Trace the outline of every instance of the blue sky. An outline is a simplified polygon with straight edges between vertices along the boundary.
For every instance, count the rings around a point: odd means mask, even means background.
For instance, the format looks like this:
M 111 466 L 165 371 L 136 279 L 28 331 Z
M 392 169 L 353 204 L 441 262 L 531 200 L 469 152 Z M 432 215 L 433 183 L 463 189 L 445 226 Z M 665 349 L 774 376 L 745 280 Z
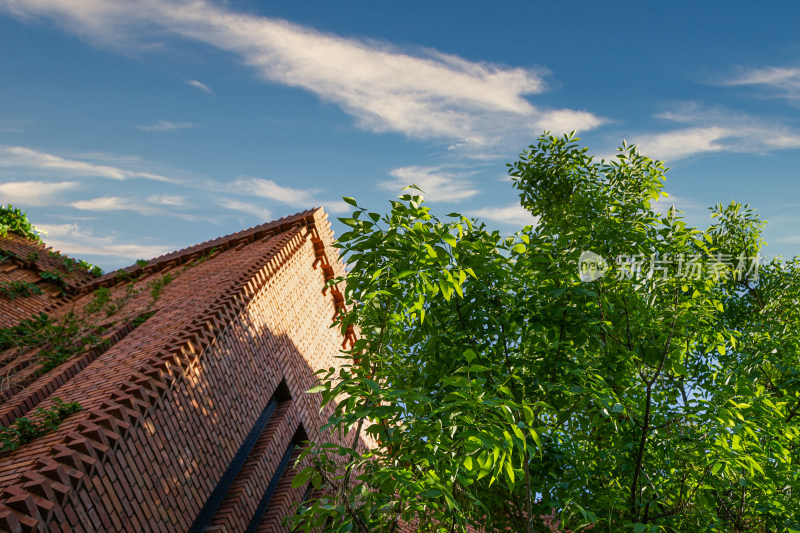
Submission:
M 506 177 L 506 166 L 544 130 L 576 130 L 595 155 L 610 155 L 624 138 L 669 165 L 667 191 L 692 224 L 706 224 L 708 205 L 733 199 L 754 205 L 768 222 L 766 255 L 794 256 L 800 252 L 800 119 L 800 9 L 793 2 L 673 2 L 615 8 L 606 3 L 506 2 L 301 2 L 274 4 L 247 0 L 214 1 L 0 0 L 0 202 L 22 206 L 54 247 L 111 269 L 321 204 L 334 217 L 348 212 L 340 196 L 354 196 L 364 205 L 383 210 L 400 187 L 413 181 L 427 191 L 426 199 L 437 212 L 463 211 L 507 232 L 529 221 Z

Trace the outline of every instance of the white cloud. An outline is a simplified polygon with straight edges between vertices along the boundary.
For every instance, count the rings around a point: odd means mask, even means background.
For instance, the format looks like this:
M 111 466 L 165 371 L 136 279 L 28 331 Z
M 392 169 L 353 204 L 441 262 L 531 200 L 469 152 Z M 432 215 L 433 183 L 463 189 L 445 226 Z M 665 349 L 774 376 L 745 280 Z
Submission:
M 354 208 L 350 205 L 343 201 L 322 201 L 322 207 L 329 213 L 338 215 L 345 214 L 349 214 L 353 212 Z
M 218 201 L 218 205 L 222 207 L 256 217 L 263 222 L 269 221 L 273 218 L 272 213 L 266 208 L 260 205 L 227 198 L 223 198 Z
M 519 204 L 511 204 L 511 205 L 499 207 L 487 207 L 471 211 L 470 215 L 477 217 L 480 219 L 487 220 L 503 224 L 507 224 L 519 226 L 534 225 L 537 223 L 537 218 Z
M 147 125 L 137 125 L 136 128 L 145 131 L 153 131 L 157 132 L 170 131 L 195 128 L 198 125 L 188 122 L 173 122 L 165 120 L 158 120 L 155 124 Z
M 137 259 L 144 258 L 153 258 L 164 254 L 173 251 L 174 247 L 167 247 L 160 245 L 149 245 L 118 243 L 98 244 L 97 242 L 81 243 L 54 241 L 50 240 L 47 244 L 72 256 L 77 257 L 90 255 L 107 256 L 117 258 Z
M 153 38 L 175 35 L 199 41 L 234 54 L 266 81 L 309 90 L 322 99 L 336 104 L 353 116 L 361 127 L 379 132 L 394 131 L 416 138 L 460 142 L 472 148 L 492 146 L 503 140 L 536 134 L 548 127 L 558 133 L 572 129 L 588 130 L 601 124 L 604 120 L 588 112 L 568 109 L 540 109 L 530 103 L 525 96 L 542 93 L 546 89 L 545 72 L 541 70 L 470 61 L 430 49 L 400 50 L 388 44 L 328 34 L 285 21 L 236 12 L 221 4 L 213 4 L 203 0 L 166 2 L 143 0 L 138 2 L 41 0 L 0 0 L 0 7 L 22 19 L 49 18 L 66 29 L 94 42 L 126 51 L 134 41 L 146 48 Z
M 677 105 L 674 109 L 657 114 L 657 118 L 684 125 L 685 127 L 659 133 L 644 134 L 633 136 L 632 143 L 638 145 L 643 154 L 669 162 L 701 153 L 718 152 L 766 153 L 774 150 L 795 149 L 800 148 L 800 131 L 770 120 L 721 108 L 706 108 L 692 102 Z
M 641 152 L 653 158 L 669 161 L 675 160 L 700 153 L 722 151 L 726 149 L 727 145 L 717 142 L 733 134 L 731 130 L 724 128 L 714 126 L 710 127 L 701 127 L 687 128 L 660 133 L 640 135 L 634 138 L 634 144 L 637 144 Z
M 124 168 L 106 164 L 100 164 L 75 158 L 68 158 L 35 150 L 27 147 L 17 146 L 0 145 L 0 167 L 23 169 L 27 172 L 38 171 L 84 177 L 96 177 L 117 180 L 121 180 L 137 178 L 166 182 L 175 182 L 175 180 L 162 175 L 150 172 Z
M 184 207 L 184 198 L 179 196 L 163 195 L 151 195 L 144 201 L 130 197 L 106 196 L 72 202 L 70 205 L 74 208 L 84 211 L 107 212 L 120 212 L 125 211 L 134 212 L 144 216 L 156 216 L 177 218 L 193 222 L 202 221 L 216 223 L 216 218 L 176 211 L 175 207 Z
M 213 90 L 207 85 L 197 80 L 187 80 L 186 82 L 187 84 L 196 88 L 208 94 L 214 94 Z
M 735 86 L 742 86 L 749 85 L 764 86 L 779 91 L 780 95 L 789 98 L 800 98 L 800 68 L 796 67 L 765 67 L 767 68 L 746 69 L 741 71 L 739 75 L 723 82 L 722 85 Z
M 271 180 L 259 178 L 238 178 L 231 185 L 230 189 L 233 193 L 251 196 L 253 195 L 277 201 L 294 207 L 307 208 L 316 204 L 312 197 L 315 190 L 296 189 L 289 187 L 283 186 Z
M 316 189 L 297 189 L 281 185 L 272 180 L 250 177 L 240 177 L 227 187 L 228 192 L 249 197 L 255 196 L 279 202 L 295 208 L 304 210 L 321 205 L 331 214 L 341 214 L 350 212 L 350 206 L 341 200 L 318 200 L 314 195 L 320 191 Z M 270 217 L 263 215 L 269 211 L 259 205 L 233 200 L 224 200 L 225 204 L 219 204 L 232 209 L 250 213 L 265 219 Z
M 185 197 L 176 195 L 161 194 L 163 195 L 151 195 L 146 198 L 147 202 L 158 205 L 162 205 L 172 207 L 184 207 L 187 205 Z
M 69 204 L 73 207 L 80 210 L 95 211 L 132 211 L 144 215 L 150 215 L 156 213 L 156 210 L 152 207 L 138 203 L 135 199 L 129 198 L 110 196 L 100 197 L 87 200 L 80 200 Z
M 478 189 L 474 188 L 471 182 L 467 181 L 467 175 L 445 171 L 438 167 L 407 166 L 394 169 L 388 173 L 395 179 L 382 182 L 378 185 L 384 189 L 396 191 L 413 184 L 422 189 L 424 198 L 429 202 L 444 201 L 457 202 L 471 197 L 479 193 Z
M 9 182 L 0 184 L 0 204 L 10 203 L 19 206 L 37 206 L 50 205 L 63 199 L 63 192 L 75 188 L 79 183 L 70 181 L 60 182 L 23 181 L 19 182 Z
M 173 247 L 158 245 L 150 245 L 123 243 L 117 242 L 115 235 L 97 236 L 75 224 L 37 224 L 37 228 L 44 230 L 43 238 L 49 246 L 75 257 L 94 255 L 133 259 L 155 257 L 171 251 Z

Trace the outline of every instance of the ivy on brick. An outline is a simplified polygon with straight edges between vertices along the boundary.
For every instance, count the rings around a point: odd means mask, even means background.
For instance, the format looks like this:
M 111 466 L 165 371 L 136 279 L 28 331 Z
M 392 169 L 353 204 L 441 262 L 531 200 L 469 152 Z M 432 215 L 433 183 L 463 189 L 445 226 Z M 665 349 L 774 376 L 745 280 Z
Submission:
M 0 328 L 0 350 L 5 350 L 14 347 L 33 346 L 37 346 L 45 342 L 47 329 L 52 325 L 52 319 L 44 313 L 42 313 L 31 318 L 23 320 L 18 324 L 10 327 Z
M 56 367 L 73 356 L 86 350 L 101 345 L 102 341 L 96 333 L 92 332 L 86 334 L 86 324 L 71 312 L 57 320 L 43 313 L 22 321 L 17 325 L 0 329 L 0 350 L 12 348 L 23 349 L 40 348 L 38 356 L 42 364 L 39 374 L 46 372 Z
M 0 297 L 12 300 L 16 299 L 18 297 L 25 297 L 43 293 L 37 285 L 23 281 L 13 281 L 9 282 L 0 282 Z
M 103 272 L 99 266 L 91 264 L 84 260 L 75 259 L 66 255 L 64 255 L 57 251 L 49 251 L 48 255 L 53 258 L 59 260 L 67 270 L 69 272 L 73 272 L 76 267 L 89 272 L 96 277 L 102 276 Z
M 78 402 L 64 402 L 59 398 L 54 398 L 54 405 L 49 408 L 38 408 L 30 418 L 22 417 L 17 419 L 7 427 L 0 427 L 0 453 L 11 451 L 57 428 L 64 419 L 82 409 Z
M 67 284 L 63 277 L 59 272 L 53 271 L 43 271 L 39 274 L 42 280 L 50 282 L 58 286 L 61 290 L 62 294 L 66 294 L 67 290 Z
M 154 303 L 158 300 L 165 286 L 172 281 L 175 277 L 171 273 L 167 273 L 160 278 L 149 282 L 148 286 L 151 290 L 151 294 Z
M 200 264 L 208 260 L 213 256 L 219 251 L 219 247 L 215 246 L 210 249 L 204 254 L 193 260 L 190 264 L 190 266 L 195 266 Z
M 136 317 L 131 323 L 134 328 L 138 327 L 143 324 L 156 312 L 151 311 L 150 312 L 144 313 Z

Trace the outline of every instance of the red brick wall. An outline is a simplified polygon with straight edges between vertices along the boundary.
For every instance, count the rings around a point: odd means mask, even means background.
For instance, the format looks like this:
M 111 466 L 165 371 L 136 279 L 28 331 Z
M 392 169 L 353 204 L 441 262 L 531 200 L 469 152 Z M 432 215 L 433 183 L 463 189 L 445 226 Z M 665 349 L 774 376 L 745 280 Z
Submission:
M 48 397 L 80 402 L 84 409 L 64 422 L 58 431 L 45 436 L 0 459 L 0 528 L 19 530 L 46 525 L 50 531 L 185 531 L 190 527 L 279 383 L 285 381 L 292 400 L 281 403 L 255 444 L 212 519 L 210 531 L 244 531 L 294 434 L 300 426 L 315 441 L 328 412 L 319 414 L 319 396 L 304 394 L 314 383 L 313 370 L 334 365 L 344 340 L 337 329 L 329 327 L 341 298 L 335 290 L 325 290 L 325 281 L 340 270 L 324 216 L 317 211 L 266 235 L 253 237 L 201 264 L 180 271 L 180 255 L 169 264 L 177 278 L 165 287 L 154 315 L 62 384 Z M 258 531 L 285 531 L 281 523 L 303 490 L 289 488 L 291 473 L 287 471 L 281 479 Z

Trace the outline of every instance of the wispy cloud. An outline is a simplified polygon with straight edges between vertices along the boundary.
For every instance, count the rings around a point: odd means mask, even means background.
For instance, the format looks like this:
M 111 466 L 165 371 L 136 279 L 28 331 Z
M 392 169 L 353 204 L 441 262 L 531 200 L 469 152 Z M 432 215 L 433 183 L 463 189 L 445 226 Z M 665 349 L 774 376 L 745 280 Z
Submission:
M 709 127 L 698 127 L 686 128 L 659 133 L 641 135 L 634 137 L 633 141 L 643 153 L 651 157 L 668 161 L 672 161 L 701 153 L 722 151 L 727 149 L 727 145 L 719 141 L 735 133 L 727 128 L 713 126 Z
M 165 120 L 158 120 L 155 124 L 147 125 L 137 125 L 136 128 L 143 131 L 160 132 L 170 131 L 195 128 L 197 125 L 190 122 L 173 122 Z
M 721 151 L 762 154 L 777 150 L 794 149 L 800 148 L 800 131 L 779 122 L 723 108 L 710 108 L 701 106 L 693 102 L 678 104 L 671 110 L 660 113 L 655 116 L 666 121 L 684 125 L 680 128 L 658 133 L 651 133 L 636 135 L 632 138 L 633 143 L 638 145 L 641 151 L 649 156 L 669 162 L 697 154 Z
M 132 260 L 142 258 L 156 257 L 172 250 L 173 246 L 139 244 L 118 242 L 116 235 L 96 235 L 91 232 L 80 227 L 76 224 L 37 224 L 37 228 L 44 230 L 45 234 L 44 238 L 49 246 L 76 257 L 91 255 L 122 258 Z
M 800 67 L 764 67 L 766 68 L 743 69 L 733 78 L 723 81 L 721 85 L 734 86 L 760 86 L 775 90 L 778 96 L 794 99 L 800 98 Z
M 340 215 L 341 214 L 348 214 L 353 212 L 353 207 L 345 202 L 341 201 L 332 200 L 332 201 L 322 201 L 322 207 L 329 213 Z
M 214 91 L 207 85 L 197 80 L 187 80 L 187 84 L 200 90 L 208 94 L 214 94 Z
M 171 207 L 185 207 L 187 204 L 186 198 L 182 196 L 176 195 L 160 194 L 162 195 L 151 195 L 146 198 L 146 201 L 152 204 L 161 205 Z
M 221 207 L 255 217 L 263 222 L 270 221 L 273 217 L 271 211 L 263 206 L 252 203 L 240 201 L 228 198 L 223 198 L 218 201 L 218 203 Z
M 145 216 L 157 216 L 169 218 L 177 218 L 193 222 L 202 221 L 215 223 L 216 219 L 212 217 L 195 214 L 186 211 L 187 204 L 184 197 L 176 195 L 152 195 L 144 199 L 132 197 L 110 196 L 104 196 L 70 202 L 69 206 L 82 211 L 105 212 L 132 212 Z
M 387 43 L 337 36 L 285 21 L 236 12 L 224 5 L 201 0 L 168 2 L 148 0 L 132 3 L 97 0 L 82 2 L 65 2 L 61 0 L 40 0 L 33 2 L 18 0 L 0 0 L 0 7 L 22 19 L 49 18 L 66 29 L 100 44 L 124 49 L 137 41 L 146 46 L 148 39 L 173 35 L 196 40 L 235 54 L 264 80 L 310 91 L 322 99 L 336 104 L 353 116 L 360 127 L 378 132 L 399 132 L 413 138 L 439 140 L 475 148 L 484 148 L 510 138 L 527 137 L 544 129 L 557 131 L 593 129 L 603 123 L 603 119 L 588 111 L 569 109 L 548 109 L 535 106 L 526 97 L 546 91 L 545 70 L 470 61 L 430 49 L 401 50 Z
M 63 192 L 76 188 L 79 183 L 70 181 L 54 182 L 30 181 L 21 181 L 19 182 L 9 182 L 0 184 L 0 204 L 10 203 L 20 206 L 36 206 L 51 205 L 63 199 Z
M 319 200 L 316 196 L 320 191 L 316 189 L 299 189 L 285 186 L 271 180 L 252 177 L 239 177 L 227 187 L 227 191 L 239 195 L 244 195 L 250 197 L 254 196 L 271 200 L 299 209 L 307 209 L 322 205 L 329 213 L 338 214 L 350 212 L 350 206 L 341 200 Z M 258 213 L 259 217 L 266 211 L 262 206 L 234 200 L 226 200 L 228 205 L 220 205 L 245 212 Z
M 477 218 L 503 224 L 521 226 L 537 224 L 537 218 L 519 204 L 510 204 L 512 205 L 497 207 L 487 207 L 471 211 L 470 215 L 477 217 Z
M 144 215 L 150 215 L 156 213 L 156 210 L 151 206 L 142 203 L 132 198 L 119 197 L 113 196 L 106 196 L 83 200 L 76 201 L 70 204 L 73 207 L 80 210 L 93 211 L 132 211 Z
M 88 161 L 77 158 L 64 157 L 20 146 L 0 145 L 0 167 L 23 169 L 27 172 L 35 170 L 78 177 L 96 177 L 117 180 L 121 180 L 138 178 L 166 182 L 175 182 L 175 180 L 159 174 L 155 173 Z
M 468 179 L 470 174 L 458 173 L 444 170 L 438 167 L 408 166 L 394 169 L 388 173 L 394 178 L 383 182 L 378 186 L 388 190 L 397 191 L 409 185 L 414 184 L 424 191 L 423 195 L 427 201 L 435 202 L 440 201 L 458 202 L 476 195 L 479 191 Z
M 294 207 L 305 208 L 315 205 L 315 201 L 312 196 L 317 190 L 301 189 L 297 189 L 280 185 L 274 181 L 261 178 L 249 177 L 242 177 L 237 179 L 230 185 L 230 191 L 239 194 L 251 196 L 257 196 L 277 201 Z

